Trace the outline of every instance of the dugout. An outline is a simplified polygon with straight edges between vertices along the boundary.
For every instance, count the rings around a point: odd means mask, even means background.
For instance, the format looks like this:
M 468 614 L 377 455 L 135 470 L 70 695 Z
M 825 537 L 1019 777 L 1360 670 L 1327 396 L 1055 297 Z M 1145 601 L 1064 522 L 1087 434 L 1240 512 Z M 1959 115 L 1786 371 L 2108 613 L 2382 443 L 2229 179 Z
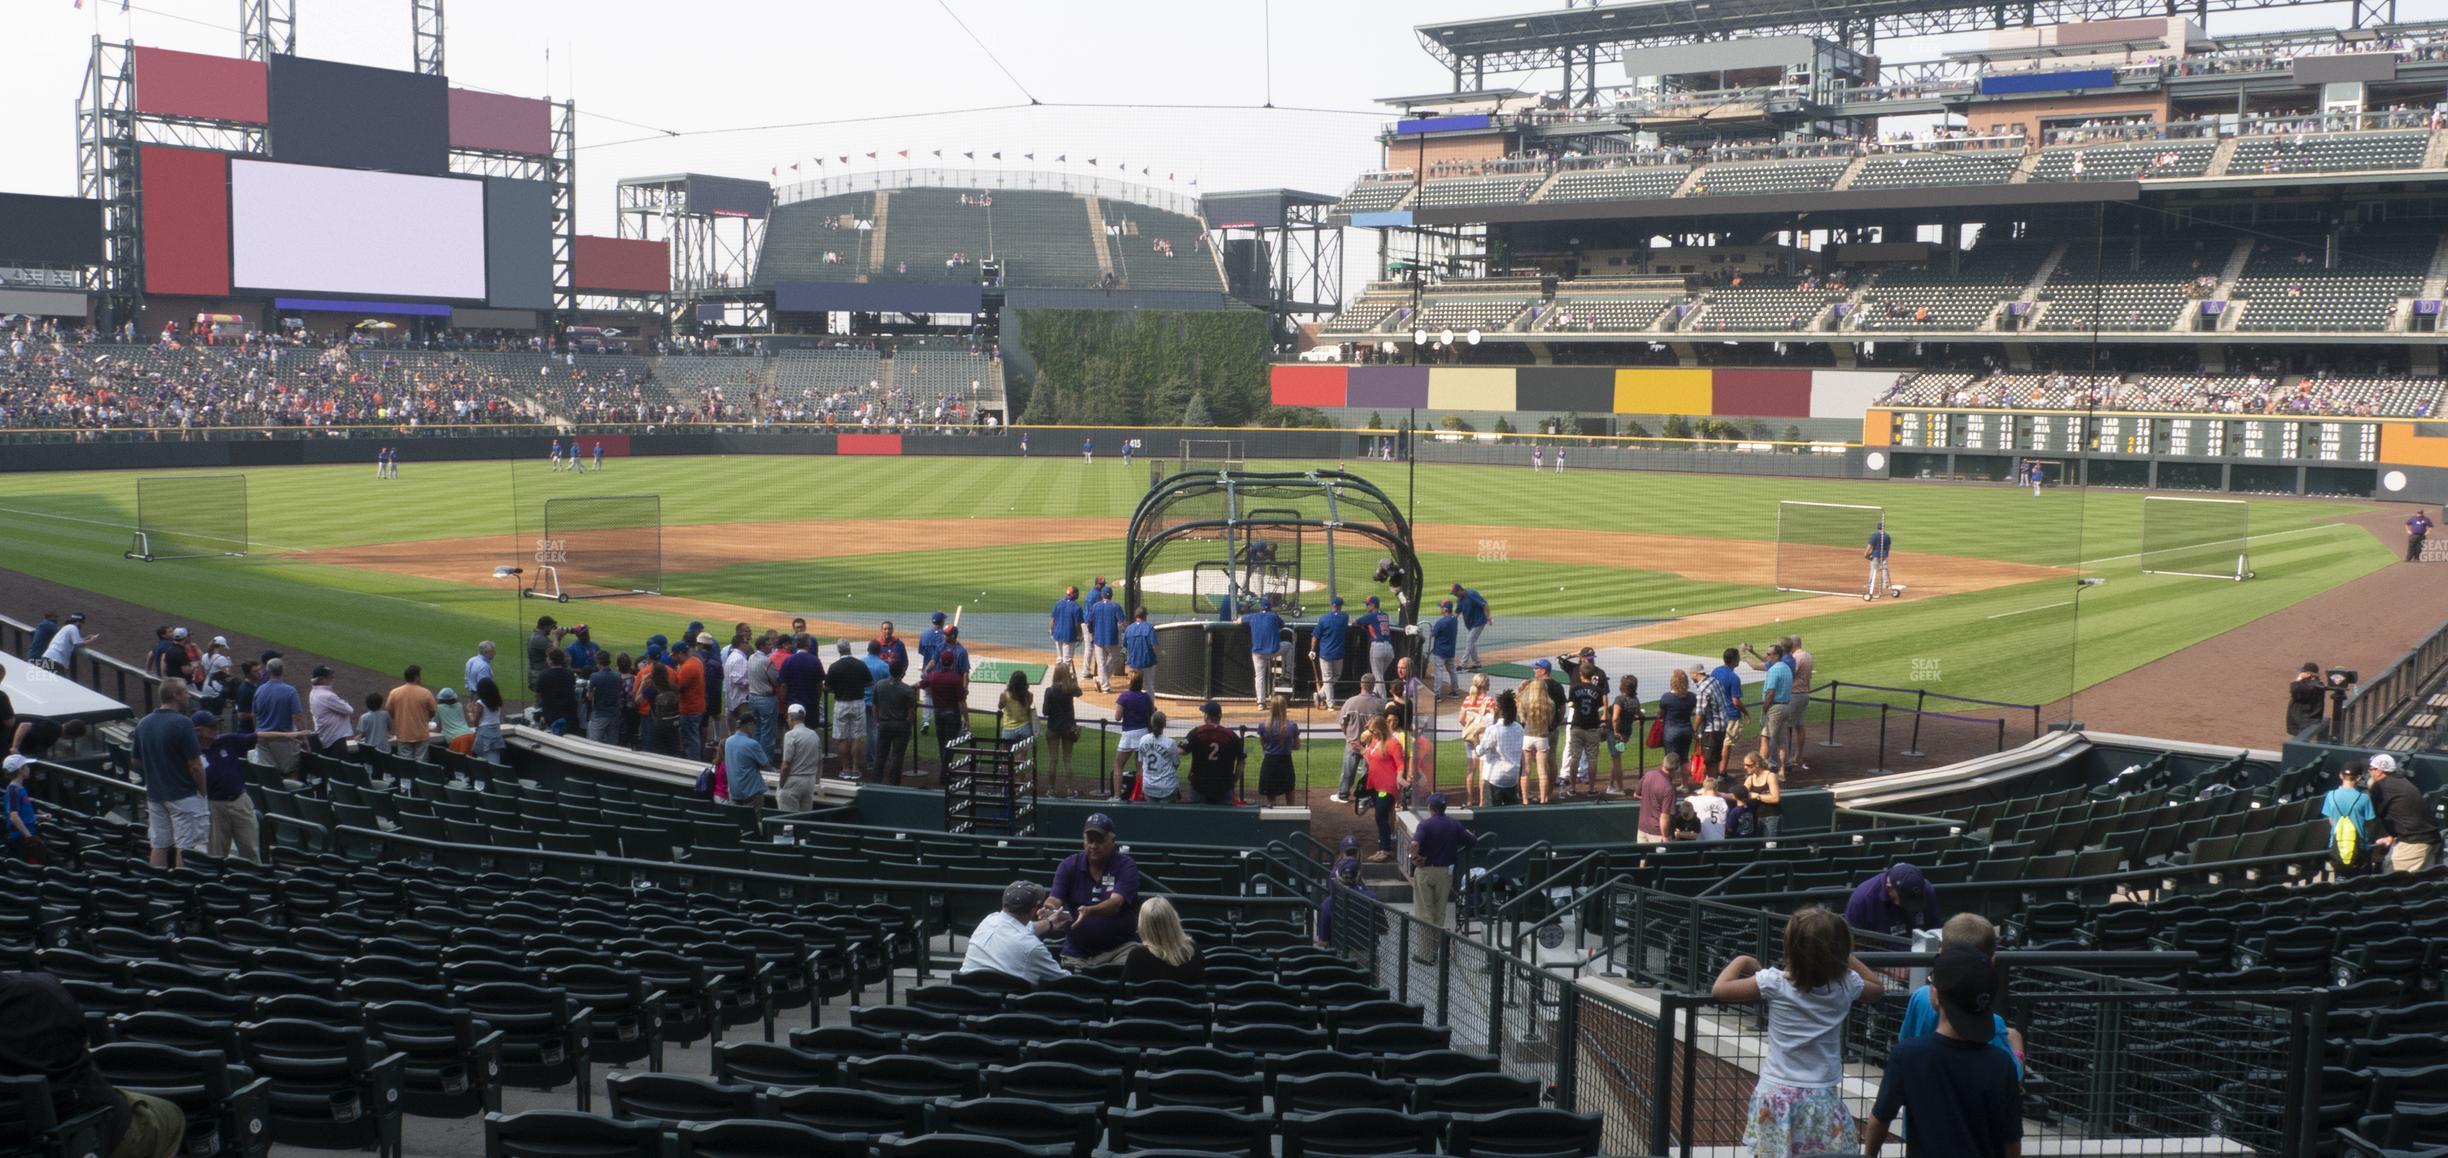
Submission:
M 1150 692 L 1161 697 L 1251 699 L 1256 694 L 1249 633 L 1239 616 L 1271 601 L 1292 632 L 1289 692 L 1297 701 L 1314 695 L 1316 674 L 1306 662 L 1315 621 L 1340 594 L 1356 618 L 1369 595 L 1380 596 L 1383 610 L 1405 633 L 1397 644 L 1398 655 L 1413 652 L 1423 581 L 1410 527 L 1394 500 L 1366 480 L 1340 471 L 1249 473 L 1231 470 L 1193 470 L 1166 477 L 1143 498 L 1130 520 L 1122 592 L 1127 607 L 1146 607 L 1164 653 Z M 1361 661 L 1345 668 L 1347 687 L 1365 667 L 1365 642 L 1346 650 Z

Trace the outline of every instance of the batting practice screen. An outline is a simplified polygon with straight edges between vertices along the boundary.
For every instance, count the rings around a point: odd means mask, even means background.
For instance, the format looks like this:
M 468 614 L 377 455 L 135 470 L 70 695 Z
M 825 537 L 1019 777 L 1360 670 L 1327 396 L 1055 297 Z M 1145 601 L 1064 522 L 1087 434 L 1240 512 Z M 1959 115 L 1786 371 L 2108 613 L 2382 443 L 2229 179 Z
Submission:
M 1185 473 L 1201 470 L 1240 470 L 1243 466 L 1243 443 L 1238 440 L 1198 439 L 1184 439 L 1181 443 L 1181 459 L 1180 472 Z
M 2243 500 L 2148 496 L 2143 500 L 2140 563 L 2142 572 L 2236 580 L 2251 578 L 2248 554 L 2249 504 Z
M 246 476 L 235 474 L 140 477 L 137 481 L 136 532 L 127 556 L 148 561 L 204 557 L 243 557 L 248 549 L 248 510 Z
M 532 545 L 530 590 L 555 593 L 546 576 L 558 576 L 557 594 L 569 598 L 660 593 L 662 573 L 660 495 L 622 496 L 554 498 L 544 502 L 542 530 Z
M 1870 564 L 1866 558 L 1870 536 L 1883 524 L 1884 512 L 1880 506 L 1783 501 L 1778 504 L 1775 570 L 1775 586 L 1780 591 L 1859 596 L 1869 591 Z

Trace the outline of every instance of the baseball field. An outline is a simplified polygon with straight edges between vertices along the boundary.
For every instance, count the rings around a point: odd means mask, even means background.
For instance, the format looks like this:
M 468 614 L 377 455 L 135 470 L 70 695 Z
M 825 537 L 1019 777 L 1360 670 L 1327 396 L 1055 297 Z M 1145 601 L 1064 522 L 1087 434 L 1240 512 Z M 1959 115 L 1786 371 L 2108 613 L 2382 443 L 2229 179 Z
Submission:
M 1042 659 L 1044 612 L 1063 586 L 1121 574 L 1126 520 L 1147 484 L 1147 466 L 1063 458 L 738 457 L 612 460 L 601 473 L 553 473 L 542 461 L 422 464 L 410 457 L 395 480 L 366 467 L 286 467 L 247 471 L 248 557 L 147 562 L 123 558 L 137 516 L 135 471 L 0 475 L 9 567 L 66 587 L 385 672 L 412 661 L 450 672 L 481 638 L 513 645 L 542 611 L 589 625 L 608 650 L 630 650 L 693 619 L 773 625 L 804 615 L 818 634 L 867 634 L 885 617 L 915 635 L 929 611 L 958 609 L 981 656 Z M 1825 678 L 2046 705 L 2388 566 L 2392 551 L 2355 520 L 2372 505 L 2300 499 L 2251 500 L 2249 582 L 2143 573 L 2143 494 L 1901 482 L 1852 482 L 1590 471 L 1560 476 L 1509 467 L 1344 463 L 1410 508 L 1430 600 L 1456 580 L 1484 592 L 1499 623 L 1487 639 L 1490 658 L 1524 658 L 1580 642 L 1712 655 L 1726 645 L 1802 632 Z M 555 605 L 521 598 L 496 566 L 525 564 L 551 498 L 661 495 L 661 594 Z M 1878 516 L 1895 537 L 1895 600 L 1777 591 L 1779 503 L 1835 504 L 1864 538 Z M 1353 599 L 1371 592 L 1367 560 L 1339 560 L 1340 590 Z M 1849 575 L 1861 552 L 1847 540 L 1814 548 Z M 136 657 L 146 640 L 104 640 L 103 650 Z

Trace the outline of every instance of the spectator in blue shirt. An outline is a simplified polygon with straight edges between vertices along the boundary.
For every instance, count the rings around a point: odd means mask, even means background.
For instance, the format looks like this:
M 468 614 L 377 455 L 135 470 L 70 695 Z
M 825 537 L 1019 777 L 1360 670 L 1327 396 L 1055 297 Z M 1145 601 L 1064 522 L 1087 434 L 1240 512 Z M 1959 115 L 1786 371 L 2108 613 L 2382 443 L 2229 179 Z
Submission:
M 1110 691 L 1111 678 L 1119 675 L 1125 664 L 1122 637 L 1126 619 L 1111 587 L 1102 586 L 1100 580 L 1095 599 L 1086 612 L 1092 654 L 1090 658 L 1093 679 L 1100 692 Z
M 947 617 L 945 613 L 937 611 L 930 615 L 930 627 L 920 635 L 918 645 L 921 671 L 930 670 L 935 666 L 935 659 L 946 647 L 946 638 L 944 627 Z
M 1317 619 L 1312 632 L 1312 655 L 1322 707 L 1329 711 L 1335 709 L 1347 646 L 1350 618 L 1343 610 L 1343 599 L 1340 595 L 1330 598 L 1331 610 Z
M 960 630 L 958 626 L 947 626 L 944 631 L 945 639 L 943 654 L 951 659 L 954 670 L 965 678 L 969 676 L 972 670 L 969 652 L 964 645 L 960 643 Z
M 1786 761 L 1790 757 L 1794 718 L 1792 700 L 1794 677 L 1793 667 L 1780 644 L 1771 644 L 1767 650 L 1763 685 L 1764 719 L 1759 733 L 1760 755 L 1764 763 L 1781 777 L 1786 772 Z
M 305 730 L 298 726 L 304 710 L 303 703 L 296 689 L 283 680 L 284 660 L 277 656 L 262 663 L 263 682 L 256 690 L 251 704 L 256 733 L 282 733 Z M 294 775 L 297 770 L 300 750 L 296 739 L 280 740 L 265 739 L 259 745 L 257 751 L 264 760 L 285 776 Z
M 1705 733 L 1707 765 L 1713 769 L 1725 767 L 1725 750 L 1727 738 L 1736 734 L 1746 715 L 1742 694 L 1742 683 L 1738 668 L 1741 653 L 1735 648 L 1726 648 L 1723 653 L 1721 665 L 1709 672 L 1708 677 L 1718 687 L 1720 708 L 1728 725 L 1725 731 Z
M 1460 664 L 1463 669 L 1476 670 L 1481 667 L 1478 646 L 1481 634 L 1492 621 L 1492 614 L 1488 602 L 1481 593 L 1474 589 L 1469 589 L 1457 582 L 1451 586 L 1450 593 L 1454 596 L 1462 627 L 1468 634 Z
M 1458 694 L 1461 686 L 1455 662 L 1460 623 L 1451 600 L 1439 602 L 1440 615 L 1431 626 L 1432 682 L 1441 696 L 1448 687 Z
M 1241 623 L 1249 632 L 1257 698 L 1262 702 L 1271 696 L 1273 689 L 1273 667 L 1281 648 L 1282 617 L 1273 610 L 1273 597 L 1268 595 L 1257 609 L 1242 616 Z
M 1133 612 L 1133 623 L 1122 633 L 1128 674 L 1140 678 L 1145 682 L 1152 682 L 1152 674 L 1160 659 L 1160 652 L 1154 627 L 1148 620 L 1148 613 L 1143 606 Z
M 774 760 L 754 735 L 755 716 L 743 708 L 732 713 L 732 732 L 723 745 L 726 794 L 731 803 L 759 809 L 764 802 L 768 791 L 763 773 L 774 766 Z
M 2352 764 L 2338 769 L 2338 786 L 2324 796 L 2321 811 L 2329 830 L 2329 848 L 2333 871 L 2340 875 L 2359 869 L 2370 863 L 2373 851 L 2369 843 L 2371 826 L 2375 813 L 2368 794 L 2363 788 L 2360 769 Z M 2352 821 L 2356 838 L 2349 860 L 2338 840 L 2337 827 L 2340 820 Z

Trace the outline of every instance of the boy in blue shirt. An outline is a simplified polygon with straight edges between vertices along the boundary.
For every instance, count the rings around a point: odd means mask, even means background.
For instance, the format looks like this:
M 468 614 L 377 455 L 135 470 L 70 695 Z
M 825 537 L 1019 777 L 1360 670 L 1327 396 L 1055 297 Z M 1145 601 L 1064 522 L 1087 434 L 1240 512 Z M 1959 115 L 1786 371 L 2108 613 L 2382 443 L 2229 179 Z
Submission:
M 2329 852 L 2333 875 L 2342 876 L 2370 864 L 2372 850 L 2368 842 L 2371 823 L 2376 815 L 2369 796 L 2362 786 L 2359 768 L 2349 765 L 2338 770 L 2338 786 L 2326 794 L 2322 803 L 2322 815 L 2329 826 Z M 2352 821 L 2355 838 L 2350 845 L 2342 845 L 2338 838 L 2338 823 L 2342 820 Z
M 1865 1138 L 1866 1158 L 1877 1158 L 1890 1138 L 1890 1129 L 1900 1113 L 1909 1112 L 1906 1152 L 1910 1158 L 2002 1158 L 2020 1153 L 2022 1126 L 2021 1086 L 2014 1063 L 1990 1045 L 1995 1032 L 1995 1008 L 2000 988 L 1995 966 L 1975 949 L 1960 946 L 1942 950 L 1931 973 L 1931 988 L 1940 1016 L 1937 1033 L 1904 1039 L 1890 1052 Z

